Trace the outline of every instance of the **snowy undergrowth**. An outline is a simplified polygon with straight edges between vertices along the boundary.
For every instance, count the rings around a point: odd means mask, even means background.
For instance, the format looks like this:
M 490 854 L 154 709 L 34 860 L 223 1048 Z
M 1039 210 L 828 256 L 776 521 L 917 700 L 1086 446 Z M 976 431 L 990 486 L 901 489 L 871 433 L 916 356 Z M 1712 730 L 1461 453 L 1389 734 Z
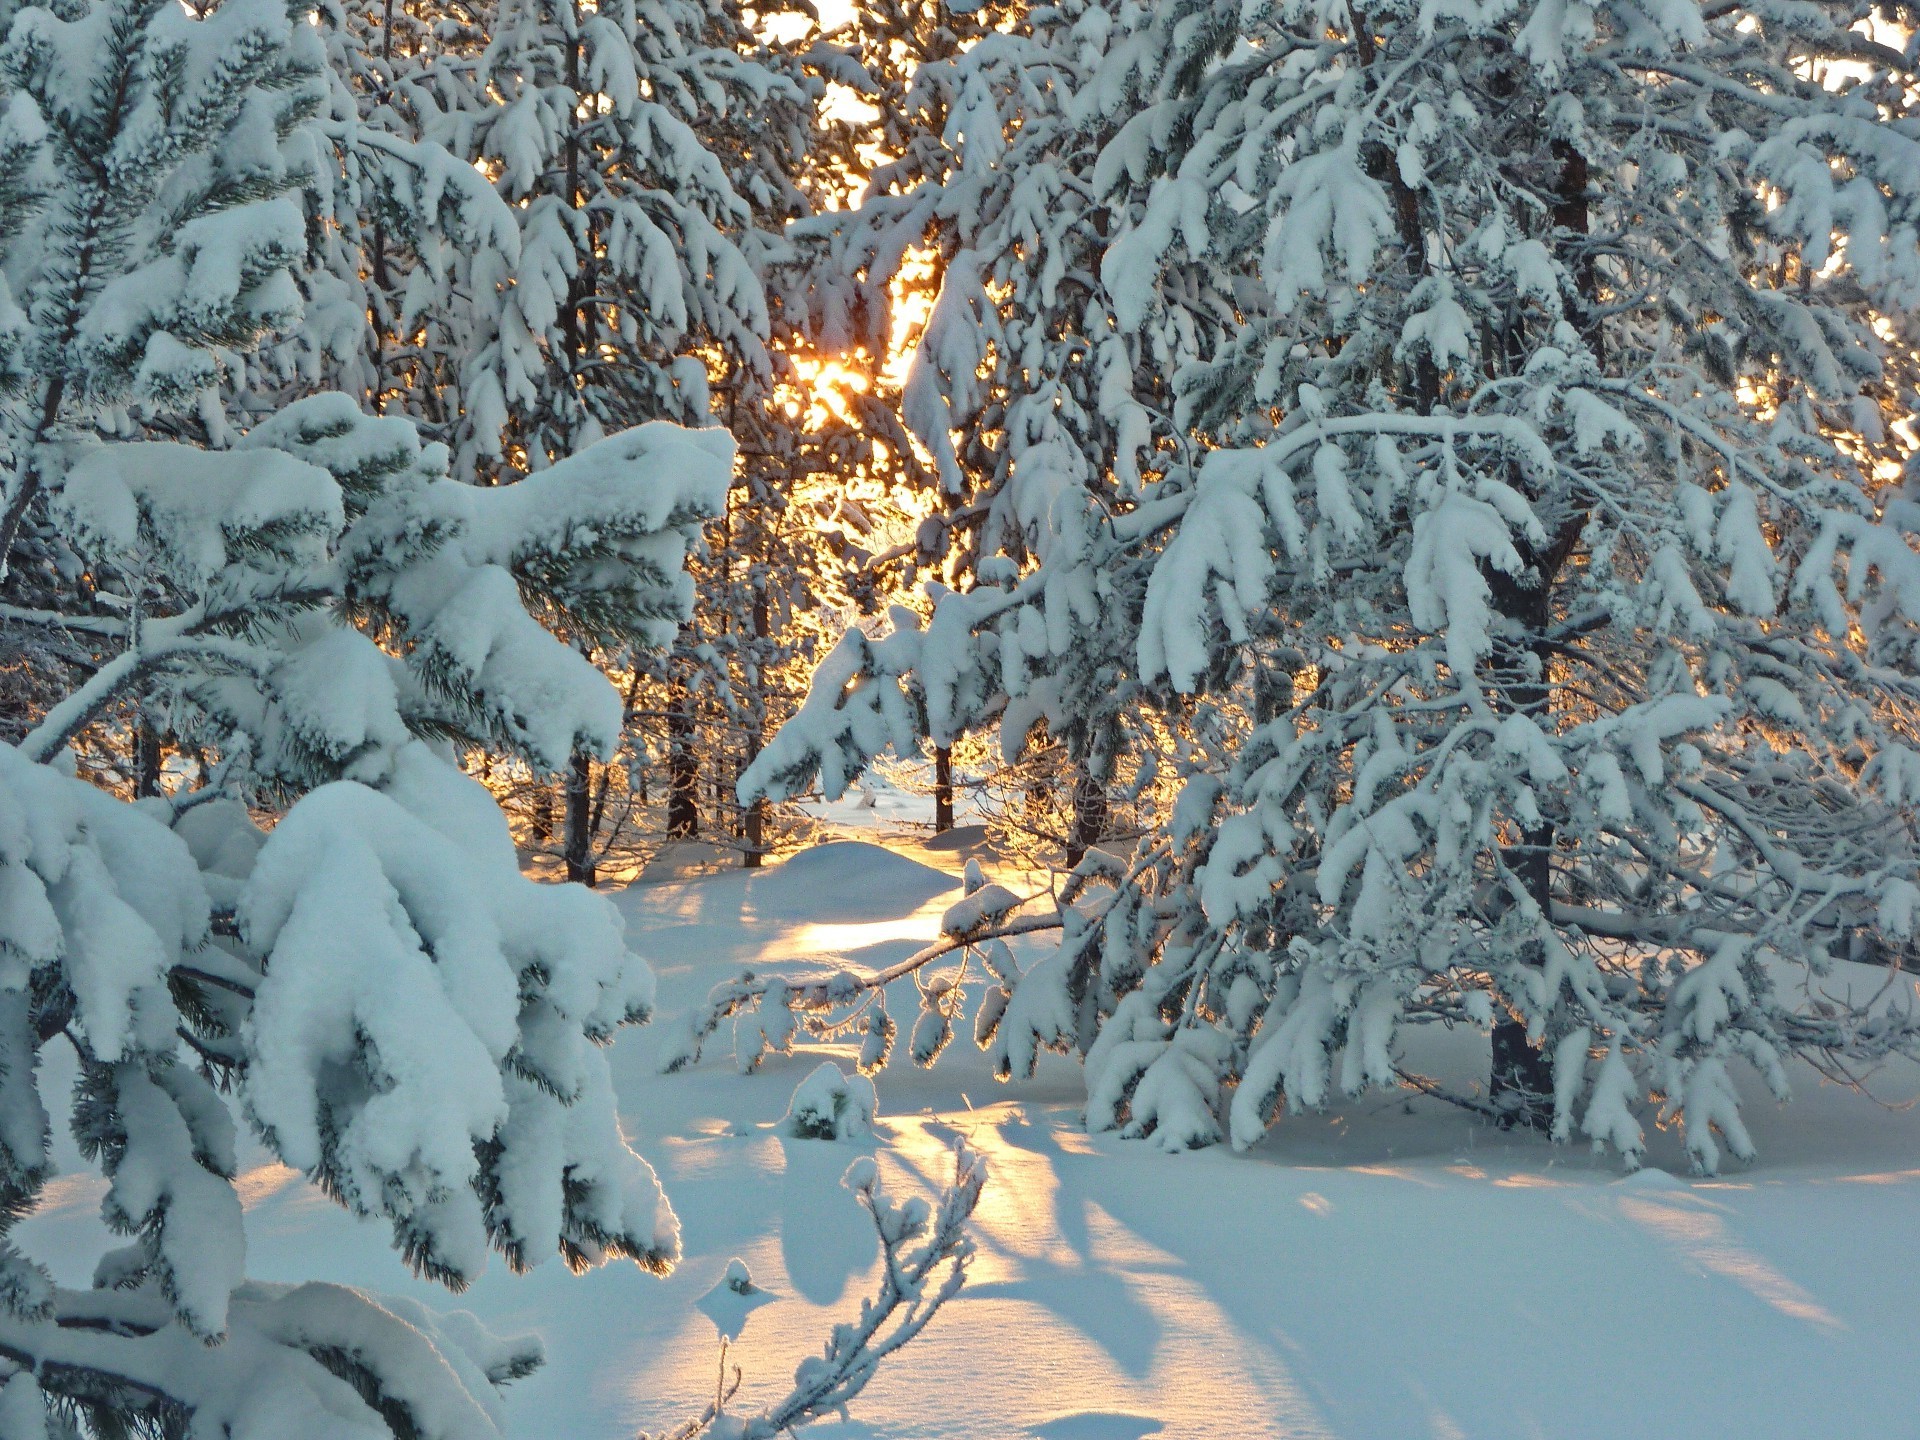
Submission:
M 930 1072 L 897 1061 L 878 1077 L 880 1116 L 870 1141 L 789 1139 L 779 1129 L 796 1085 L 830 1056 L 850 1067 L 851 1051 L 802 1048 L 742 1077 L 721 1056 L 671 1078 L 654 1074 L 664 1024 L 623 1036 L 611 1057 L 628 1138 L 654 1161 L 683 1221 L 683 1266 L 664 1282 L 618 1268 L 575 1279 L 554 1265 L 511 1278 L 498 1266 L 458 1300 L 498 1331 L 541 1331 L 550 1364 L 507 1392 L 516 1434 L 591 1440 L 667 1425 L 711 1396 L 719 1340 L 694 1304 L 739 1256 L 770 1295 L 734 1348 L 748 1409 L 779 1396 L 829 1320 L 850 1315 L 875 1273 L 872 1229 L 838 1181 L 869 1153 L 898 1194 L 923 1193 L 944 1176 L 951 1139 L 966 1136 L 994 1174 L 975 1223 L 980 1246 L 969 1287 L 863 1396 L 855 1420 L 809 1429 L 813 1439 L 1113 1440 L 1220 1435 L 1396 1440 L 1411 1436 L 1522 1437 L 1895 1435 L 1911 1431 L 1908 1338 L 1920 1322 L 1920 1298 L 1893 1262 L 1920 1212 L 1920 1115 L 1882 1111 L 1797 1073 L 1795 1103 L 1769 1116 L 1764 1163 L 1708 1183 L 1687 1180 L 1680 1143 L 1656 1132 L 1644 1172 L 1624 1179 L 1612 1161 L 1491 1132 L 1449 1106 L 1375 1099 L 1288 1121 L 1246 1157 L 1217 1150 L 1182 1156 L 1083 1132 L 1079 1067 L 1048 1056 L 1033 1083 L 1001 1087 L 971 1044 L 957 1040 Z M 664 1022 L 730 974 L 833 952 L 857 967 L 889 964 L 920 946 L 957 895 L 962 852 L 851 843 L 813 850 L 768 871 L 635 887 L 618 895 L 633 943 L 656 962 Z M 357 1225 L 257 1152 L 242 1159 L 252 1269 L 262 1280 L 325 1277 L 394 1289 L 384 1230 Z M 29 1240 L 41 1253 L 91 1257 L 97 1197 L 85 1175 L 61 1182 Z M 1466 1080 L 1484 1061 L 1482 1037 L 1407 1056 L 1426 1072 Z M 1892 1100 L 1920 1091 L 1920 1076 L 1886 1073 L 1875 1088 Z M 448 1297 L 422 1284 L 405 1292 L 444 1310 Z M 1502 1335 L 1500 1364 L 1485 1362 L 1491 1333 Z

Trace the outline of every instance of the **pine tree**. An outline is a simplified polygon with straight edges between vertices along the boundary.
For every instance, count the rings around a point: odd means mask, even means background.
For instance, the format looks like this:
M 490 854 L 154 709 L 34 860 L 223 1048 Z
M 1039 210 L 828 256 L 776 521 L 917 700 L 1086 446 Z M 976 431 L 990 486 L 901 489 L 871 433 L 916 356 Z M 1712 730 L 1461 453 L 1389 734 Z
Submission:
M 470 162 L 442 143 L 459 132 L 446 117 L 470 95 L 473 31 L 437 0 L 329 0 L 316 17 L 327 46 L 329 95 L 317 124 L 316 182 L 309 196 L 311 252 L 303 325 L 254 352 L 243 380 L 242 406 L 263 413 L 322 389 L 355 395 L 372 413 L 405 415 L 431 440 L 450 441 L 457 426 L 460 367 L 477 346 L 496 298 L 496 279 L 519 261 L 519 226 L 514 213 Z
M 731 232 L 759 283 L 766 307 L 766 328 L 757 347 L 724 346 L 710 369 L 714 410 L 741 442 L 741 459 L 724 516 L 708 530 L 704 552 L 692 565 L 698 596 L 694 617 L 655 682 L 666 724 L 660 740 L 668 762 L 667 835 L 678 840 L 700 835 L 737 844 L 750 867 L 771 848 L 766 805 L 736 810 L 726 792 L 763 741 L 772 721 L 790 711 L 804 683 L 795 666 L 796 615 L 829 598 L 829 588 L 818 584 L 813 537 L 798 489 L 805 476 L 803 418 L 789 406 L 798 382 L 792 366 L 796 291 L 805 288 L 786 233 L 789 223 L 812 209 L 810 170 L 825 84 L 810 58 L 817 27 L 809 23 L 792 41 L 768 36 L 781 12 L 762 10 L 751 25 L 739 8 L 716 6 L 709 19 L 710 38 L 768 77 L 755 95 L 741 89 L 702 134 L 736 188 L 743 214 Z
M 465 100 L 451 105 L 433 133 L 485 168 L 521 220 L 520 261 L 515 272 L 473 276 L 483 314 L 472 357 L 459 380 L 462 417 L 454 445 L 459 460 L 507 477 L 536 472 L 611 429 L 661 417 L 699 426 L 715 423 L 711 372 L 765 371 L 766 301 L 754 262 L 741 247 L 753 214 L 711 141 L 715 128 L 741 130 L 768 110 L 800 98 L 792 80 L 741 51 L 738 19 L 731 10 L 694 3 L 589 8 L 544 0 L 505 0 L 488 9 Z M 566 765 L 565 851 L 570 878 L 592 880 L 593 763 L 582 753 Z M 572 637 L 581 650 L 617 662 L 630 638 L 619 631 L 588 629 Z
M 424 736 L 465 735 L 550 760 L 613 740 L 618 714 L 599 677 L 526 611 L 522 587 L 568 618 L 602 604 L 645 610 L 669 631 L 686 604 L 679 557 L 727 483 L 729 442 L 661 426 L 613 437 L 515 490 L 485 491 L 446 478 L 446 452 L 332 394 L 298 403 L 219 450 L 113 434 L 201 412 L 223 381 L 222 359 L 299 320 L 325 56 L 306 15 L 274 1 L 233 0 L 202 16 L 156 0 L 106 0 L 74 11 L 14 10 L 0 51 L 4 407 L 4 624 L 10 635 L 49 633 L 86 652 L 85 680 L 31 715 L 20 745 L 0 748 L 0 1177 L 7 1230 L 30 1212 L 52 1172 L 40 1057 L 49 1043 L 71 1048 L 79 1074 L 70 1124 L 109 1182 L 102 1217 L 129 1242 L 102 1258 L 93 1291 L 64 1290 L 10 1241 L 0 1251 L 8 1405 L 117 1435 L 130 1425 L 263 1436 L 496 1433 L 494 1387 L 539 1363 L 536 1344 L 442 1327 L 427 1313 L 329 1286 L 250 1283 L 235 1171 L 235 1103 L 273 1150 L 357 1213 L 384 1217 L 413 1267 L 459 1286 L 497 1249 L 518 1266 L 557 1252 L 578 1266 L 622 1255 L 658 1269 L 675 1255 L 678 1227 L 648 1168 L 622 1142 L 600 1042 L 647 1011 L 653 981 L 602 902 L 522 879 L 499 812 Z M 135 808 L 59 770 L 63 747 L 150 684 L 166 688 L 179 721 L 219 754 L 218 784 Z M 299 797 L 265 836 L 237 797 Z
M 1128 443 L 1093 451 L 1114 500 L 1083 520 L 1084 543 L 1018 560 L 939 604 L 926 631 L 848 642 L 748 783 L 777 792 L 819 769 L 832 787 L 882 747 L 1052 700 L 1032 664 L 1054 619 L 1178 719 L 1181 791 L 1160 827 L 1062 920 L 1062 947 L 1000 990 L 990 1039 L 1002 1070 L 1023 1071 L 1040 1045 L 1086 1054 L 1090 1123 L 1179 1145 L 1257 1141 L 1278 1112 L 1404 1080 L 1394 1038 L 1404 1024 L 1470 1022 L 1492 1034 L 1489 1117 L 1640 1154 L 1649 1095 L 1702 1169 L 1753 1153 L 1732 1076 L 1741 1061 L 1783 1098 L 1795 1057 L 1842 1073 L 1920 1040 L 1910 1008 L 1849 962 L 1893 963 L 1910 948 L 1917 864 L 1913 814 L 1915 515 L 1875 403 L 1911 392 L 1920 152 L 1908 107 L 1915 65 L 1866 6 L 1459 4 L 1247 7 L 1184 1 L 1080 10 L 1049 50 L 1057 74 L 1092 34 L 1105 56 L 1078 80 L 1060 190 L 1082 195 L 1103 232 L 1063 317 L 1101 307 L 1134 362 L 1114 382 L 1160 425 L 1149 459 Z M 948 411 L 985 351 L 965 323 L 926 342 Z M 1121 587 L 1094 625 L 1071 625 L 1070 586 L 1083 574 Z M 1002 367 L 1009 408 L 1055 387 L 1059 367 Z M 1158 412 L 1140 370 L 1166 378 L 1171 405 Z M 1025 125 L 998 168 L 1021 173 Z
M 1117 331 L 1096 273 L 1111 215 L 1093 196 L 1084 173 L 1106 130 L 1078 96 L 1100 65 L 1112 25 L 1096 7 L 1001 6 L 959 17 L 941 7 L 879 6 L 861 18 L 882 84 L 886 161 L 875 167 L 860 206 L 832 226 L 832 242 L 848 275 L 844 310 L 882 321 L 907 257 L 925 257 L 938 292 L 895 402 L 928 457 L 928 510 L 916 557 L 948 587 L 1002 586 L 1041 552 L 1085 546 L 1075 508 L 1094 515 L 1137 491 L 1142 464 L 1167 437 L 1165 391 L 1149 367 L 1161 359 Z M 1006 779 L 1021 791 L 1022 826 L 1057 830 L 1070 870 L 1103 834 L 1115 789 L 1148 783 L 1165 727 L 1130 676 L 1123 633 L 1096 639 L 1105 614 L 1119 620 L 1138 581 L 1093 565 L 1054 589 L 1044 641 L 1034 628 L 1005 648 L 1009 663 L 1037 671 L 1024 703 L 1002 708 L 989 694 L 955 696 L 938 683 L 925 694 L 937 765 L 960 734 L 996 718 Z M 878 57 L 915 58 L 904 76 Z

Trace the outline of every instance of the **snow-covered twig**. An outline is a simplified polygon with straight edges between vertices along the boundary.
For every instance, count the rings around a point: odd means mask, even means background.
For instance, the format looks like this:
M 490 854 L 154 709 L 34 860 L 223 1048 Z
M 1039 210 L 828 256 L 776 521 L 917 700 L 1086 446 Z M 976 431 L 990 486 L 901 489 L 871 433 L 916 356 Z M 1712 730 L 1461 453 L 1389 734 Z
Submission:
M 986 1177 L 985 1161 L 962 1140 L 954 1145 L 954 1178 L 933 1204 L 918 1196 L 897 1204 L 884 1191 L 874 1158 L 863 1156 L 850 1167 L 844 1181 L 868 1212 L 880 1241 L 883 1265 L 876 1292 L 863 1300 L 858 1318 L 834 1326 L 820 1355 L 807 1357 L 796 1369 L 793 1390 L 779 1402 L 751 1417 L 728 1416 L 722 1408 L 730 1388 L 696 1418 L 658 1436 L 641 1435 L 638 1440 L 691 1440 L 704 1435 L 719 1440 L 770 1440 L 827 1415 L 842 1415 L 888 1357 L 919 1335 L 942 1306 L 961 1289 L 975 1247 L 965 1227 L 978 1202 Z

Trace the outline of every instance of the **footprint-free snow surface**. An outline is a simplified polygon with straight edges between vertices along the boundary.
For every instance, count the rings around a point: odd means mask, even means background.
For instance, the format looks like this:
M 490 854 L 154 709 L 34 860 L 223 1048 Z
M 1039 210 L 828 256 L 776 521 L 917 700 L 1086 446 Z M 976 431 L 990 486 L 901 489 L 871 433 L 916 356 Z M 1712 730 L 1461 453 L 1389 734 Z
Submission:
M 1630 1178 L 1584 1150 L 1501 1136 L 1439 1102 L 1375 1096 L 1326 1115 L 1284 1121 L 1257 1151 L 1178 1154 L 1082 1132 L 1078 1067 L 1053 1057 L 1030 1083 L 1000 1086 L 964 1039 L 924 1073 L 900 1056 L 878 1079 L 880 1120 L 871 1140 L 789 1140 L 778 1129 L 793 1090 L 826 1056 L 807 1049 L 737 1075 L 723 1033 L 691 1072 L 656 1074 L 660 1025 L 625 1034 L 612 1053 L 628 1132 L 665 1181 L 684 1225 L 685 1260 L 665 1281 L 621 1265 L 576 1278 L 555 1264 L 516 1278 L 499 1263 L 459 1298 L 407 1278 L 381 1227 L 356 1225 L 290 1171 L 259 1158 L 245 1176 L 251 1272 L 266 1280 L 326 1278 L 402 1293 L 546 1337 L 548 1366 L 509 1391 L 514 1433 L 543 1440 L 607 1440 L 669 1425 L 712 1395 L 719 1342 L 699 1302 L 740 1258 L 764 1294 L 730 1356 L 747 1370 L 741 1404 L 782 1393 L 793 1367 L 864 1294 L 877 1256 L 863 1217 L 837 1181 L 857 1154 L 876 1152 L 896 1192 L 939 1178 L 952 1137 L 963 1133 L 991 1164 L 971 1285 L 875 1382 L 847 1419 L 807 1431 L 813 1439 L 1111 1440 L 1182 1437 L 1497 1440 L 1507 1437 L 1920 1437 L 1915 1378 L 1920 1295 L 1908 1265 L 1920 1230 L 1920 1115 L 1879 1107 L 1801 1071 L 1793 1105 L 1748 1099 L 1761 1160 L 1708 1182 L 1681 1176 L 1678 1147 L 1657 1136 L 1649 1168 Z M 634 886 L 616 895 L 634 942 L 659 968 L 663 1026 L 730 974 L 837 956 L 854 966 L 887 965 L 929 941 L 954 898 L 964 854 L 839 841 L 765 870 Z M 29 1251 L 73 1256 L 61 1279 L 84 1284 L 100 1243 L 96 1178 L 55 1181 L 51 1211 L 25 1228 Z M 1414 1057 L 1428 1068 L 1471 1065 L 1473 1037 L 1456 1036 L 1457 1052 Z M 1920 1083 L 1907 1071 L 1878 1078 L 1884 1099 L 1908 1100 Z

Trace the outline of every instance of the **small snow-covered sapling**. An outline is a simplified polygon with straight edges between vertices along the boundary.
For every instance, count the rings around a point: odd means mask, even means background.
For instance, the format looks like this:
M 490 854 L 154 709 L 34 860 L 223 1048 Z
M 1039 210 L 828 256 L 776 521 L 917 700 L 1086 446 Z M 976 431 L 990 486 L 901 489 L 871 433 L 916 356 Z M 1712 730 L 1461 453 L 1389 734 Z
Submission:
M 793 1094 L 783 1128 L 796 1139 L 847 1140 L 871 1135 L 877 1108 L 877 1097 L 872 1081 L 862 1074 L 847 1075 L 833 1061 L 825 1061 L 803 1080 Z

